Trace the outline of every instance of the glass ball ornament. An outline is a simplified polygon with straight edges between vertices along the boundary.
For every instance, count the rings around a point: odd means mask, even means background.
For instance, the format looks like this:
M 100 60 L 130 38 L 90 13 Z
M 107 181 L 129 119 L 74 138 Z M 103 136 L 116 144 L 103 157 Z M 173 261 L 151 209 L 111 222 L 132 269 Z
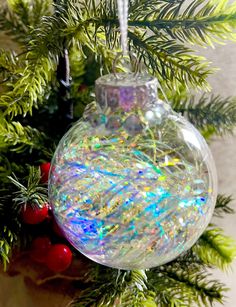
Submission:
M 215 206 L 217 185 L 215 165 L 210 151 L 203 137 L 186 119 L 172 110 L 170 106 L 157 98 L 157 79 L 146 75 L 120 74 L 114 75 L 104 75 L 96 81 L 96 103 L 91 104 L 85 111 L 84 115 L 65 135 L 60 142 L 53 157 L 49 181 L 49 198 L 57 222 L 72 245 L 83 254 L 94 261 L 107 266 L 122 269 L 146 269 L 167 263 L 186 251 L 195 243 L 210 221 Z

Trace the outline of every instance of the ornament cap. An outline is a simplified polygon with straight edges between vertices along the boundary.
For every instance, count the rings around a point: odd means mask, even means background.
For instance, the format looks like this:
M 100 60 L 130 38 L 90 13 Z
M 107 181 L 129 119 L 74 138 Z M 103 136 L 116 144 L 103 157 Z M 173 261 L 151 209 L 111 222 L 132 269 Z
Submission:
M 102 109 L 110 108 L 114 110 L 114 109 L 121 108 L 125 111 L 129 111 L 136 107 L 143 107 L 154 104 L 157 100 L 157 89 L 158 83 L 157 79 L 152 76 L 146 74 L 122 73 L 115 74 L 111 74 L 105 75 L 101 77 L 96 80 L 96 98 L 99 104 Z

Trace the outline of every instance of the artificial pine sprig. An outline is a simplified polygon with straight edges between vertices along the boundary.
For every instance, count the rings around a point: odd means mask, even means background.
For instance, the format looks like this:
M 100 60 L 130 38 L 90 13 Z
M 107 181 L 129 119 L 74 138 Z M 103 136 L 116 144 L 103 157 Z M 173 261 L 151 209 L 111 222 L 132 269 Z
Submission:
M 7 177 L 11 180 L 12 185 L 13 183 L 17 189 L 14 193 L 13 201 L 17 207 L 21 208 L 20 207 L 28 205 L 39 207 L 42 207 L 48 200 L 47 189 L 44 185 L 40 184 L 41 175 L 40 170 L 41 169 L 37 168 L 30 166 L 29 169 L 29 174 L 27 177 L 26 184 L 22 184 L 15 175 Z
M 150 271 L 148 275 L 149 281 L 152 286 L 153 291 L 155 291 L 157 305 L 162 307 L 167 306 L 211 306 L 215 302 L 223 303 L 223 293 L 227 290 L 224 285 L 217 281 L 208 279 L 211 275 L 199 269 L 195 271 L 188 270 L 188 267 L 175 267 L 175 265 L 166 265 Z
M 10 80 L 10 77 L 13 77 L 16 73 L 17 75 L 18 63 L 18 59 L 14 51 L 8 51 L 1 49 L 0 50 L 0 83 L 1 85 Z
M 140 59 L 142 59 L 146 67 L 148 67 L 151 73 L 157 76 L 161 83 L 166 79 L 165 86 L 171 85 L 177 88 L 184 83 L 184 80 L 188 80 L 188 85 L 200 88 L 209 89 L 206 79 L 213 72 L 209 67 L 209 63 L 202 57 L 194 55 L 193 50 L 187 47 L 181 45 L 174 40 L 172 40 L 163 35 L 159 36 L 159 35 L 146 36 L 146 33 L 134 33 L 129 31 L 128 37 L 130 38 L 130 48 L 135 50 Z
M 202 235 L 195 245 L 194 244 L 193 250 L 204 263 L 210 266 L 216 267 L 222 270 L 228 269 L 230 265 L 236 258 L 236 244 L 235 240 L 228 236 L 224 235 L 222 229 L 211 224 L 206 231 Z
M 13 246 L 17 246 L 16 245 L 18 241 L 18 236 L 17 234 L 19 230 L 20 225 L 17 218 L 18 216 L 14 206 L 12 206 L 11 195 L 8 195 L 9 191 L 10 190 L 1 189 L 3 190 L 0 190 L 0 221 L 0 261 L 3 265 L 4 270 L 6 270 L 7 266 L 7 265 L 10 261 Z
M 33 129 L 30 125 L 24 126 L 18 121 L 8 121 L 0 115 L 1 124 L 0 129 L 0 140 L 2 144 L 5 147 L 11 147 L 11 149 L 18 152 L 22 152 L 27 149 L 29 150 L 42 148 L 43 146 L 43 142 L 44 142 L 46 138 L 45 134 L 34 128 Z
M 0 29 L 13 36 L 16 41 L 24 46 L 24 44 L 28 41 L 30 33 L 33 27 L 37 26 L 41 21 L 42 16 L 47 15 L 51 13 L 51 7 L 52 1 L 48 0 L 43 1 L 39 0 L 30 1 L 20 0 L 16 0 L 14 1 L 8 0 L 6 5 L 2 4 L 0 10 Z
M 2 226 L 0 232 L 0 259 L 3 265 L 4 270 L 6 270 L 8 264 L 10 260 L 9 261 L 9 257 L 11 254 L 11 248 L 17 239 L 17 238 L 16 234 L 11 231 L 7 226 Z
M 227 196 L 219 194 L 217 197 L 216 205 L 215 208 L 214 212 L 214 216 L 219 217 L 223 217 L 223 214 L 231 214 L 235 213 L 235 210 L 229 205 L 232 203 L 233 199 L 231 196 Z
M 96 265 L 95 264 L 89 274 L 89 286 L 86 290 L 82 291 L 78 298 L 74 300 L 71 306 L 78 307 L 89 307 L 116 306 L 127 307 L 136 306 L 134 307 L 143 306 L 156 306 L 154 299 L 154 292 L 148 290 L 146 273 L 142 270 L 128 271 L 120 271 Z
M 197 99 L 193 96 L 184 98 L 179 95 L 174 95 L 172 98 L 172 106 L 175 111 L 181 113 L 189 119 L 197 128 L 201 130 L 204 135 L 210 136 L 213 134 L 221 134 L 231 131 L 236 124 L 236 100 L 234 97 L 222 98 L 219 96 L 208 96 L 204 94 L 203 96 Z
M 184 42 L 188 42 L 193 44 L 206 45 L 213 45 L 213 43 L 222 43 L 222 41 L 229 39 L 236 40 L 236 34 L 234 30 L 236 22 L 236 4 L 234 3 L 229 4 L 228 2 L 223 0 L 217 1 L 202 0 L 200 1 L 193 1 L 188 3 L 185 1 L 174 1 L 169 0 L 165 1 L 159 1 L 151 0 L 149 1 L 131 1 L 131 17 L 130 26 L 144 27 L 147 28 L 154 33 L 163 33 L 171 39 L 175 39 Z

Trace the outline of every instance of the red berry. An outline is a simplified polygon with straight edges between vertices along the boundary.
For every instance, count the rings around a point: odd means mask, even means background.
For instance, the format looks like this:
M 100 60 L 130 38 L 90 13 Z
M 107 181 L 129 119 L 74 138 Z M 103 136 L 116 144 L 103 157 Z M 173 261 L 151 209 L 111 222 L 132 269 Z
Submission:
M 44 162 L 46 163 L 42 163 L 40 166 L 41 174 L 41 182 L 46 183 L 48 182 L 49 173 L 51 164 L 49 163 L 51 162 Z
M 38 237 L 32 241 L 30 256 L 32 259 L 40 263 L 44 263 L 46 260 L 47 254 L 51 247 L 51 242 L 49 238 L 47 237 Z
M 28 205 L 22 209 L 21 213 L 23 222 L 27 224 L 37 224 L 42 222 L 47 218 L 48 214 L 48 206 L 46 203 L 42 208 L 34 207 Z
M 69 247 L 63 244 L 54 244 L 48 252 L 46 259 L 46 264 L 50 270 L 54 271 L 55 272 L 61 272 L 67 269 L 70 265 L 72 261 L 72 253 Z

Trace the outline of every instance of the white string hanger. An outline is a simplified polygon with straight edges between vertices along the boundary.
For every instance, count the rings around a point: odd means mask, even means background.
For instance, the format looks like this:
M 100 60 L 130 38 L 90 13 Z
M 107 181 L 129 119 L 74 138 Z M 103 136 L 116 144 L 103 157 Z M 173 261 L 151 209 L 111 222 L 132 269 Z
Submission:
M 118 11 L 118 15 L 120 27 L 121 43 L 122 52 L 123 56 L 129 55 L 127 43 L 128 31 L 128 8 L 129 6 L 128 1 L 130 0 L 117 0 Z M 158 85 L 163 95 L 165 103 L 169 103 L 166 95 L 159 81 L 158 80 Z M 141 68 L 141 63 L 138 63 L 137 57 L 136 59 L 136 70 L 137 70 L 135 74 L 137 76 L 138 73 Z M 117 60 L 120 56 L 120 54 L 118 54 L 114 62 L 113 67 L 113 71 L 116 76 L 116 68 L 115 70 Z
M 127 55 L 128 51 L 127 43 L 128 31 L 128 0 L 117 0 L 118 11 L 118 15 L 120 27 L 121 38 L 121 42 L 122 52 L 124 56 Z

